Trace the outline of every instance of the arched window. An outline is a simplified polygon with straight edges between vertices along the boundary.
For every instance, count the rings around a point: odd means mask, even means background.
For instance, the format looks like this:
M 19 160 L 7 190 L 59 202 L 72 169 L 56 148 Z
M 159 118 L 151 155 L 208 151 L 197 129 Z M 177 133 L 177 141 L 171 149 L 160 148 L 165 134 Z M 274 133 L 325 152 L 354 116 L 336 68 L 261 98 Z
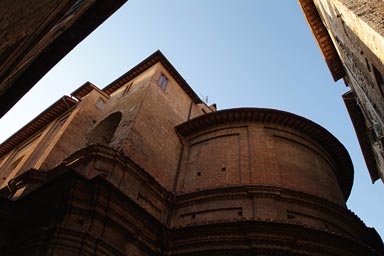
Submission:
M 87 140 L 87 144 L 97 144 L 108 145 L 111 141 L 118 126 L 121 120 L 122 116 L 121 112 L 115 112 L 110 115 L 97 124 L 89 134 L 88 133 Z

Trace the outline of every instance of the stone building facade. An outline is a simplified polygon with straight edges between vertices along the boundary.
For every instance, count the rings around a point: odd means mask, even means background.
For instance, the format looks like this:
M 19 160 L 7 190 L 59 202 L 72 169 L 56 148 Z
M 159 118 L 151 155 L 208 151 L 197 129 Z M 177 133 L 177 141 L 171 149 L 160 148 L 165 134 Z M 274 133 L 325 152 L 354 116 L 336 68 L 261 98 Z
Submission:
M 345 83 L 351 90 L 342 96 L 344 100 L 357 134 L 372 181 L 380 179 L 384 182 L 384 18 L 384 2 L 380 0 L 298 0 L 301 6 L 335 81 L 343 78 Z
M 1 0 L 0 13 L 0 118 L 59 61 L 80 42 L 128 0 L 6 0 Z
M 201 100 L 165 57 L 158 51 L 103 89 L 87 82 L 68 97 L 63 97 L 7 140 L 0 145 L 0 250 L 3 255 L 233 255 L 384 255 L 384 248 L 381 238 L 373 228 L 368 228 L 346 205 L 353 183 L 353 167 L 349 156 L 342 144 L 326 130 L 311 121 L 293 114 L 272 109 L 244 108 L 217 111 L 215 105 L 208 106 Z

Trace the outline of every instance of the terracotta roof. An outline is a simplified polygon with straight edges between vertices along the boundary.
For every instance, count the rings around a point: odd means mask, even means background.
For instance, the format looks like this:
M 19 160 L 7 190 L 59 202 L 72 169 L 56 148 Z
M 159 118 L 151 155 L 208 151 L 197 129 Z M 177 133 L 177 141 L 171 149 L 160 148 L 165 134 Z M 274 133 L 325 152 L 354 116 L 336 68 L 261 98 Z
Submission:
M 82 98 L 92 91 L 92 90 L 96 90 L 97 91 L 101 94 L 105 96 L 107 98 L 109 98 L 109 95 L 105 93 L 105 92 L 101 90 L 96 86 L 90 82 L 87 82 L 85 83 L 73 92 L 71 93 L 71 97 L 72 96 L 80 100 Z
M 352 90 L 343 95 L 343 99 L 346 106 L 351 119 L 362 151 L 372 182 L 374 182 L 380 178 L 378 169 L 377 168 L 376 162 L 371 146 L 371 141 L 369 137 L 369 132 L 365 123 L 364 116 L 356 100 L 355 100 Z
M 321 51 L 326 62 L 332 75 L 334 80 L 337 81 L 345 76 L 345 71 L 343 67 L 342 62 L 340 58 L 333 42 L 323 22 L 313 1 L 314 0 L 298 0 L 301 7 L 304 13 L 306 19 L 309 25 Z
M 257 108 L 238 108 L 236 109 L 230 109 L 213 112 L 197 117 L 179 125 L 176 128 L 177 132 L 182 136 L 187 136 L 214 125 L 220 124 L 240 122 L 250 122 L 273 123 L 288 127 L 299 131 L 306 134 L 321 145 L 333 158 L 337 166 L 337 170 L 339 171 L 338 180 L 346 201 L 348 199 L 353 183 L 353 164 L 347 151 L 343 145 L 330 133 L 326 129 L 315 123 L 307 119 L 288 112 L 271 109 Z
M 158 50 L 133 68 L 111 83 L 102 90 L 110 95 L 112 93 L 131 80 L 143 72 L 157 63 L 160 62 L 172 76 L 181 87 L 191 98 L 195 103 L 203 103 L 202 101 L 189 85 L 184 79 L 172 65 L 161 52 L 162 51 Z
M 1 144 L 0 145 L 0 157 L 4 156 L 4 155 L 23 142 L 31 136 L 43 128 L 58 117 L 77 104 L 77 101 L 67 96 L 64 96 L 57 101 L 39 115 L 34 119 L 27 124 L 17 132 Z

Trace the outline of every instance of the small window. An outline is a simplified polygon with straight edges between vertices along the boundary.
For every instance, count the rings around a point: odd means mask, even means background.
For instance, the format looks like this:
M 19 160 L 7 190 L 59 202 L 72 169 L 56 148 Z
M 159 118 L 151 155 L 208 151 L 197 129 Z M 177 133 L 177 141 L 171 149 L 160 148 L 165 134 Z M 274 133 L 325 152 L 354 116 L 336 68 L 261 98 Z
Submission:
M 133 82 L 132 82 L 128 84 L 125 88 L 122 96 L 126 95 L 130 90 L 133 84 Z
M 376 81 L 377 84 L 379 89 L 382 96 L 384 97 L 384 80 L 382 75 L 378 69 L 373 65 L 372 64 L 373 71 Z
M 369 63 L 367 58 L 365 58 L 366 65 L 369 72 L 371 72 L 370 64 Z
M 103 109 L 104 105 L 105 105 L 106 101 L 101 98 L 98 98 L 98 99 L 95 104 L 99 109 Z
M 158 79 L 158 84 L 162 89 L 164 92 L 168 83 L 168 78 L 163 74 L 161 74 L 159 80 Z

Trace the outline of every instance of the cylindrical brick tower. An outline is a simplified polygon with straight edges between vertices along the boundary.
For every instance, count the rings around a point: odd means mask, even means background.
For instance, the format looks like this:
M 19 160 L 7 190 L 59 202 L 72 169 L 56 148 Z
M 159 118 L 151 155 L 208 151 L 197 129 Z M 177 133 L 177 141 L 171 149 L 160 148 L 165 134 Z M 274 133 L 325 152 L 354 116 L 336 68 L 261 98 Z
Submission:
M 269 109 L 241 108 L 220 111 L 200 116 L 180 125 L 176 129 L 184 144 L 177 176 L 176 201 L 170 225 L 174 232 L 170 233 L 168 250 L 173 255 L 382 255 L 383 249 L 381 239 L 373 229 L 367 228 L 363 222 L 345 206 L 350 193 L 353 181 L 353 166 L 347 151 L 337 139 L 322 127 L 306 119 L 290 113 Z

